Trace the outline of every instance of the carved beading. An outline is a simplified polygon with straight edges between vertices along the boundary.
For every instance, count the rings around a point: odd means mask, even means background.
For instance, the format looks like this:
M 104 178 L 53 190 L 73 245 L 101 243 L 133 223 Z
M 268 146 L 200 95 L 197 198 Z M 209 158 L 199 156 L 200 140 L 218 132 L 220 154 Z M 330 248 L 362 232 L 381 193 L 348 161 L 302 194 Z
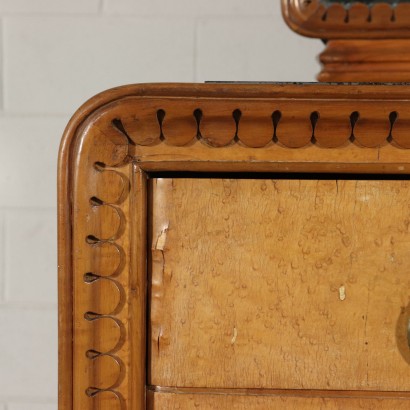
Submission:
M 170 146 L 180 147 L 190 145 L 193 141 L 198 140 L 213 148 L 230 146 L 236 144 L 251 148 L 263 148 L 272 144 L 288 148 L 302 148 L 312 144 L 322 148 L 336 148 L 351 144 L 366 148 L 378 147 L 388 144 L 398 148 L 410 148 L 410 139 L 407 133 L 410 117 L 406 107 L 397 108 L 397 104 L 376 104 L 364 109 L 359 103 L 357 111 L 351 108 L 355 104 L 333 103 L 341 108 L 336 114 L 333 107 L 330 113 L 327 104 L 318 102 L 310 108 L 303 102 L 294 101 L 248 102 L 243 106 L 243 102 L 224 103 L 224 108 L 219 108 L 217 102 L 200 104 L 185 100 L 185 107 L 181 107 L 177 112 L 172 108 L 173 102 L 153 101 L 144 101 L 144 108 L 140 110 L 139 103 L 128 107 L 124 116 L 120 114 L 112 119 L 111 124 L 106 124 L 107 129 L 113 128 L 122 133 L 132 145 L 143 146 L 153 146 L 163 143 Z
M 118 261 L 111 271 L 97 271 L 85 272 L 83 280 L 93 288 L 92 292 L 95 296 L 96 306 L 90 311 L 85 312 L 84 320 L 97 324 L 106 320 L 105 326 L 112 328 L 114 324 L 118 329 L 114 337 L 105 330 L 101 337 L 107 337 L 107 333 L 112 337 L 111 344 L 100 350 L 94 348 L 87 350 L 86 355 L 95 374 L 99 374 L 101 378 L 97 377 L 98 382 L 86 389 L 87 396 L 98 402 L 101 408 L 107 407 L 112 408 L 113 404 L 110 396 L 116 400 L 118 410 L 125 409 L 125 400 L 119 389 L 126 370 L 124 363 L 118 353 L 123 345 L 126 338 L 126 327 L 119 316 L 126 302 L 126 298 L 124 288 L 118 279 L 121 275 L 126 264 L 125 258 L 126 254 L 119 241 L 125 230 L 127 221 L 121 206 L 127 198 L 129 191 L 129 184 L 125 176 L 117 170 L 118 166 L 113 168 L 107 168 L 104 163 L 96 162 L 95 167 L 100 174 L 94 195 L 90 197 L 90 206 L 95 211 L 97 218 L 101 220 L 99 226 L 105 226 L 103 221 L 108 219 L 112 221 L 108 229 L 113 228 L 112 232 L 106 232 L 90 233 L 86 239 L 87 244 L 95 254 L 93 259 L 97 261 L 98 267 L 104 267 L 101 249 L 105 247 L 108 255 L 116 254 Z M 98 343 L 103 346 L 104 341 L 100 339 Z M 103 405 L 105 400 L 108 405 Z M 108 260 L 113 259 L 109 255 Z M 111 188 L 116 185 L 116 189 Z
M 129 224 L 126 216 L 128 209 L 130 185 L 129 180 L 128 141 L 118 132 L 108 134 L 92 127 L 81 133 L 83 140 L 78 173 L 74 183 L 74 219 L 79 222 L 74 225 L 74 255 L 79 255 L 74 260 L 74 290 L 78 303 L 74 308 L 79 338 L 83 337 L 84 342 L 78 345 L 74 352 L 79 357 L 78 362 L 85 370 L 84 380 L 77 379 L 75 390 L 82 390 L 85 398 L 75 395 L 74 400 L 78 407 L 123 410 L 127 408 L 127 390 L 122 386 L 127 373 L 127 365 L 129 358 L 127 313 L 127 289 L 129 257 L 128 240 Z

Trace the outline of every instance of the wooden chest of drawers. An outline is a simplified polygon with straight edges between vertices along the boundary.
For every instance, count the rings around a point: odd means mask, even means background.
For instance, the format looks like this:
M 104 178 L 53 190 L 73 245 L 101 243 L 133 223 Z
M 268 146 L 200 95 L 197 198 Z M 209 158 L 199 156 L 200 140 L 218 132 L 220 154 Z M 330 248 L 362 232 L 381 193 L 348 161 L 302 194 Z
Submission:
M 67 128 L 61 147 L 59 175 L 60 328 L 60 410 L 90 409 L 406 409 L 410 408 L 410 356 L 408 326 L 410 315 L 410 178 L 410 86 L 250 85 L 226 84 L 130 86 L 99 94 L 78 111 Z

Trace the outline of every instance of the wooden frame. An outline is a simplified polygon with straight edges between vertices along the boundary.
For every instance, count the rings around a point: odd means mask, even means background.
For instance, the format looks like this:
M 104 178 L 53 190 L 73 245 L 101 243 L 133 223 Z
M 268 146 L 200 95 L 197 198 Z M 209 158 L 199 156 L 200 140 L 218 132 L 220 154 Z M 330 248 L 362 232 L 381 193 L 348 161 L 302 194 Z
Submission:
M 100 409 L 121 410 L 146 408 L 146 333 L 147 179 L 155 172 L 220 172 L 319 173 L 410 174 L 410 86 L 374 86 L 370 85 L 330 86 L 302 84 L 213 84 L 197 85 L 175 84 L 171 85 L 134 85 L 111 90 L 94 97 L 76 113 L 66 129 L 60 149 L 59 176 L 59 409 Z
M 353 3 L 348 9 L 337 3 L 325 5 L 319 0 L 306 1 L 302 0 L 282 0 L 283 12 L 285 20 L 294 31 L 306 36 L 327 39 L 366 39 L 377 38 L 382 39 L 395 38 L 401 39 L 410 37 L 410 4 L 400 3 L 395 7 L 383 2 L 370 5 L 358 2 Z

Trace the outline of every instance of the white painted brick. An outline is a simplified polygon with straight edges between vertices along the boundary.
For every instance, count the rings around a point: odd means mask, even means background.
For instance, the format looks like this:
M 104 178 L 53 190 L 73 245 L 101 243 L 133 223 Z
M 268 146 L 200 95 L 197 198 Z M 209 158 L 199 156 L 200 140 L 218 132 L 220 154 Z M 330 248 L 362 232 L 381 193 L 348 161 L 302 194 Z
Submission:
M 0 119 L 0 161 L 2 165 L 0 175 L 0 206 L 15 207 L 40 206 L 56 207 L 56 182 L 57 160 L 59 142 L 69 116 L 58 118 L 31 118 L 17 117 Z
M 180 0 L 176 1 L 164 0 L 103 0 L 103 11 L 106 13 L 119 13 L 123 14 L 132 13 L 139 15 L 190 15 L 194 16 L 203 15 L 269 15 L 275 12 L 280 6 L 280 2 L 276 0 L 254 0 L 252 1 L 246 0 Z
M 56 400 L 57 392 L 57 311 L 37 310 L 33 307 L 26 309 L 7 308 L 1 307 L 0 312 L 1 335 L 0 340 L 1 363 L 0 380 L 0 401 L 2 397 L 18 397 L 27 402 L 24 398 L 29 398 L 47 400 Z
M 99 10 L 101 0 L 0 0 L 0 13 L 85 13 L 98 12 Z
M 316 75 L 320 70 L 316 57 L 323 47 L 319 40 L 304 38 L 294 33 L 286 26 L 281 17 L 275 19 L 253 17 L 255 18 L 227 19 L 204 19 L 199 23 L 198 32 L 198 45 L 197 80 L 202 81 L 226 80 L 237 81 L 314 81 Z
M 57 304 L 57 251 L 56 212 L 52 210 L 21 210 L 17 211 L 7 211 L 6 220 L 5 293 L 6 302 L 23 302 L 29 304 L 39 303 L 47 305 Z
M 5 109 L 12 112 L 49 113 L 71 113 L 88 98 L 98 92 L 111 87 L 128 83 L 164 81 L 193 81 L 194 22 L 183 19 L 158 18 L 154 19 L 116 17 L 103 18 L 71 17 L 37 17 L 35 18 L 6 18 L 4 23 L 5 83 Z
M 57 410 L 57 403 L 34 403 L 30 402 L 32 403 L 9 403 L 7 407 L 7 410 Z

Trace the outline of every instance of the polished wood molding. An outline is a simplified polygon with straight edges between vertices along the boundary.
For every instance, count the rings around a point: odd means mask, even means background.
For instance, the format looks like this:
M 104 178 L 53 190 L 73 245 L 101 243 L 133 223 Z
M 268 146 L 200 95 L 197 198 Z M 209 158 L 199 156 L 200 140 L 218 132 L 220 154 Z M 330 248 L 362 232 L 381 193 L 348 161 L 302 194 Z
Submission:
M 359 2 L 343 6 L 339 3 L 326 2 L 318 0 L 282 0 L 283 17 L 292 30 L 302 35 L 328 40 L 326 49 L 320 56 L 320 60 L 323 66 L 322 72 L 318 75 L 318 80 L 324 82 L 410 82 L 410 3 L 400 3 L 393 5 L 381 2 L 377 2 L 371 5 Z
M 384 174 L 410 175 L 410 86 L 275 84 L 254 85 L 250 84 L 165 84 L 128 86 L 111 90 L 94 97 L 77 112 L 67 127 L 60 147 L 59 170 L 59 401 L 59 410 L 90 410 L 95 409 L 126 410 L 146 408 L 147 282 L 147 180 L 151 174 L 161 172 L 302 172 Z
M 332 40 L 328 42 L 325 50 L 320 56 L 320 60 L 323 66 L 322 72 L 318 75 L 318 80 L 322 82 L 410 82 L 410 43 L 410 39 L 386 40 Z
M 346 7 L 339 3 L 326 3 L 319 0 L 282 0 L 282 8 L 285 21 L 295 31 L 305 36 L 327 39 L 362 39 L 379 38 L 383 39 L 390 38 L 410 38 L 410 3 L 400 3 L 394 6 L 384 3 L 378 3 L 370 5 L 359 2 L 354 3 Z

